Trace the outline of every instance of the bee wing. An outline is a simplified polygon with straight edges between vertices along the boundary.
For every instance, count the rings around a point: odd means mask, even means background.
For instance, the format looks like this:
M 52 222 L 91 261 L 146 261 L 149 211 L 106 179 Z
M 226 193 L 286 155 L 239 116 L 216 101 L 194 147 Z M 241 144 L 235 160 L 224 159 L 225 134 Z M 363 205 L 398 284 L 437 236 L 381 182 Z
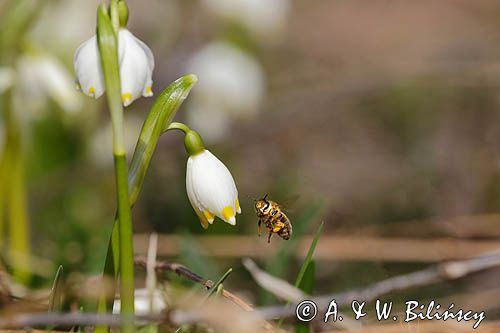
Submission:
M 286 213 L 294 212 L 297 205 L 298 199 L 299 201 L 300 195 L 298 194 L 291 196 L 288 197 L 280 203 L 278 203 L 279 207 Z

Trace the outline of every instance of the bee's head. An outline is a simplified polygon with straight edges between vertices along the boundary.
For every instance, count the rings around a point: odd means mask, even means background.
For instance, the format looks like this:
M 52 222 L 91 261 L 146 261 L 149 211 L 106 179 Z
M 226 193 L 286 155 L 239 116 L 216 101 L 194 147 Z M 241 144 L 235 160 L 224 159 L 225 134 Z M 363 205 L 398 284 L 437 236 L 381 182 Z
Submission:
M 258 214 L 264 214 L 269 207 L 270 205 L 269 201 L 267 199 L 267 193 L 263 198 L 255 200 L 255 208 Z

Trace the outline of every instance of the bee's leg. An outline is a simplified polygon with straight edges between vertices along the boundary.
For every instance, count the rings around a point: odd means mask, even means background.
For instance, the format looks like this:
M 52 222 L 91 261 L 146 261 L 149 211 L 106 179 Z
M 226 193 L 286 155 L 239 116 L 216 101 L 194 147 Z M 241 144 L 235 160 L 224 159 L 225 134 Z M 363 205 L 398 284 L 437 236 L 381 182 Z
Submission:
M 270 240 L 273 234 L 272 232 L 269 232 L 267 240 L 268 243 L 270 243 Z
M 262 232 L 261 227 L 261 223 L 262 223 L 260 219 L 259 218 L 258 225 L 258 235 L 260 238 L 261 234 L 261 230 Z

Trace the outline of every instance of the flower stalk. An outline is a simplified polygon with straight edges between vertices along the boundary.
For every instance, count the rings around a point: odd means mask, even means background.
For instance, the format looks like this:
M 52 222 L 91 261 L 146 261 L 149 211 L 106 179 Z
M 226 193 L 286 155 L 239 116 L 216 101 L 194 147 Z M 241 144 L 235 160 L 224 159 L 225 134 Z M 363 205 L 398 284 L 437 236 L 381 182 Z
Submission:
M 2 98 L 3 104 L 3 115 L 5 123 L 6 133 L 6 140 L 1 162 L 0 205 L 0 223 L 2 223 L 2 231 L 0 244 L 3 245 L 4 229 L 3 218 L 6 213 L 8 224 L 8 253 L 9 263 L 12 267 L 14 278 L 21 282 L 26 283 L 30 282 L 30 275 L 29 258 L 30 254 L 29 231 L 29 221 L 27 209 L 27 202 L 25 186 L 25 169 L 20 126 L 12 109 L 11 98 L 11 92 L 7 91 Z
M 181 77 L 169 85 L 158 97 L 152 107 L 144 123 L 134 151 L 130 165 L 128 182 L 129 194 L 128 198 L 130 207 L 133 207 L 141 190 L 144 179 L 159 138 L 164 131 L 171 123 L 177 111 L 197 81 L 197 77 L 191 74 Z M 121 259 L 119 251 L 119 223 L 116 217 L 108 246 L 108 250 L 104 270 L 104 275 L 111 277 L 117 277 Z M 98 308 L 98 313 L 107 313 L 112 304 L 102 295 L 99 301 Z M 102 327 L 97 327 L 96 332 L 108 332 Z
M 112 0 L 110 4 L 110 17 L 104 4 L 99 5 L 97 17 L 97 38 L 108 105 L 111 116 L 113 136 L 113 148 L 117 197 L 117 210 L 119 242 L 120 293 L 121 303 L 121 314 L 129 316 L 134 313 L 134 276 L 133 253 L 132 225 L 128 187 L 128 170 L 124 140 L 123 119 L 123 113 L 118 55 L 118 41 L 117 36 L 119 24 L 118 9 L 118 0 Z M 133 325 L 128 324 L 123 327 L 124 331 L 134 331 Z
M 27 283 L 31 280 L 30 265 L 29 219 L 25 181 L 25 165 L 22 136 L 22 127 L 12 103 L 12 92 L 9 87 L 0 97 L 0 113 L 4 123 L 5 139 L 0 159 L 0 249 L 5 252 L 12 269 L 14 278 L 20 282 Z M 41 1 L 19 0 L 21 1 L 11 1 L 5 6 L 0 25 L 0 65 L 13 66 L 20 52 L 19 43 L 38 14 L 42 5 Z

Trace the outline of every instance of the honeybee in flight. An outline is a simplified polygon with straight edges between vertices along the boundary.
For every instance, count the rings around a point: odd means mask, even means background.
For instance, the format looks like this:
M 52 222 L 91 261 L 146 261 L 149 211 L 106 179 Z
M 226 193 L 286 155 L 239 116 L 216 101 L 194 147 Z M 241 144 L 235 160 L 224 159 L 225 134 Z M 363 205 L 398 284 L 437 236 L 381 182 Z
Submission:
M 269 244 L 271 238 L 274 233 L 286 240 L 290 238 L 292 234 L 292 227 L 291 223 L 289 219 L 276 202 L 267 199 L 267 193 L 263 198 L 255 201 L 255 207 L 257 215 L 259 219 L 258 224 L 258 231 L 259 237 L 261 234 L 261 225 L 264 224 L 268 235 L 267 240 Z

